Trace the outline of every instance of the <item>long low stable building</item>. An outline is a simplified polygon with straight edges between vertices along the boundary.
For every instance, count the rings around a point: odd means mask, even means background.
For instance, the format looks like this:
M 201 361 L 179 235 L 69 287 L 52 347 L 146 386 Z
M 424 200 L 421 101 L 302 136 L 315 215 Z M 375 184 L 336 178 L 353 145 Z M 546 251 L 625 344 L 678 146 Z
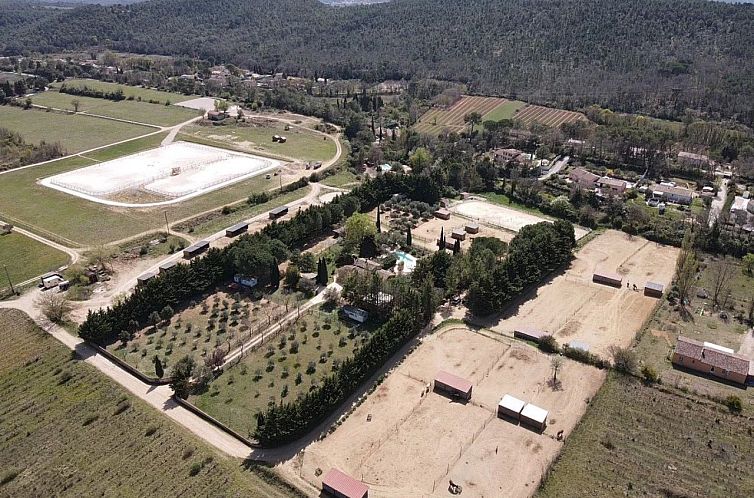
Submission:
M 521 423 L 542 431 L 546 428 L 546 422 L 549 411 L 529 403 L 520 411 L 520 419 Z
M 142 285 L 151 280 L 157 276 L 157 272 L 153 271 L 151 272 L 147 272 L 137 277 L 137 285 Z
M 747 357 L 737 354 L 731 349 L 711 343 L 698 341 L 679 335 L 672 359 L 672 364 L 713 376 L 742 385 L 746 384 L 751 362 Z
M 472 391 L 472 384 L 467 380 L 445 371 L 439 371 L 436 375 L 434 381 L 434 389 L 449 394 L 454 397 L 458 397 L 468 401 L 471 397 Z
M 239 235 L 248 231 L 249 223 L 245 222 L 241 222 L 225 229 L 227 230 L 225 231 L 226 237 L 235 237 Z
M 190 246 L 183 251 L 184 258 L 191 258 L 197 255 L 202 253 L 208 249 L 210 244 L 209 241 L 203 240 Z
M 538 343 L 542 337 L 548 335 L 546 331 L 527 326 L 522 326 L 514 329 L 514 337 L 516 338 L 533 341 Z
M 338 498 L 368 498 L 368 486 L 361 482 L 334 468 L 327 472 L 322 481 L 322 491 Z
M 289 206 L 279 206 L 269 211 L 269 218 L 272 219 L 276 219 L 281 217 L 288 213 L 289 208 L 287 207 Z
M 664 286 L 659 283 L 647 281 L 644 287 L 644 295 L 651 297 L 662 298 L 664 290 Z
M 508 394 L 505 394 L 499 403 L 497 413 L 498 417 L 507 417 L 516 421 L 519 421 L 521 412 L 526 404 L 525 402 Z
M 593 275 L 592 282 L 613 286 L 616 287 L 622 287 L 622 278 L 619 274 L 610 272 L 597 271 Z
M 171 260 L 160 265 L 159 268 L 159 272 L 162 273 L 169 271 L 173 269 L 177 266 L 178 262 L 174 260 Z

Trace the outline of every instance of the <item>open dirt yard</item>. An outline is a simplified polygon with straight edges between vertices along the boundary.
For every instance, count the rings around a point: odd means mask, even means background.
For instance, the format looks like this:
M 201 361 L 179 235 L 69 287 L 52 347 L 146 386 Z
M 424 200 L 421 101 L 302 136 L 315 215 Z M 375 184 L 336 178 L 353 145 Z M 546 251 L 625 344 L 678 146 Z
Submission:
M 604 372 L 568 360 L 559 374 L 560 387 L 555 389 L 547 383 L 551 376 L 550 358 L 528 345 L 505 339 L 495 339 L 459 326 L 430 335 L 349 417 L 334 433 L 308 447 L 301 456 L 285 464 L 286 470 L 301 477 L 317 488 L 322 484 L 317 469 L 325 471 L 335 467 L 368 484 L 372 497 L 397 497 L 451 496 L 447 489 L 449 479 L 463 486 L 465 495 L 477 497 L 527 496 L 534 492 L 543 472 L 559 452 L 561 444 L 555 437 L 559 430 L 570 433 L 604 380 Z M 506 392 L 549 410 L 550 425 L 540 434 L 496 416 L 497 403 Z M 466 404 L 454 402 L 438 393 L 425 391 L 440 368 L 466 378 L 474 384 L 472 399 Z
M 414 243 L 431 250 L 436 250 L 441 229 L 444 228 L 447 242 L 453 241 L 451 234 L 454 229 L 458 228 L 463 229 L 464 225 L 472 222 L 465 218 L 452 214 L 449 220 L 444 220 L 437 218 L 432 218 L 412 229 L 412 237 Z M 471 247 L 471 239 L 478 237 L 495 237 L 508 243 L 515 236 L 515 232 L 497 228 L 487 225 L 480 225 L 480 229 L 478 234 L 466 234 L 466 240 L 461 242 L 461 247 L 465 250 Z
M 496 319 L 497 323 L 487 325 L 496 331 L 511 336 L 515 328 L 521 326 L 532 327 L 552 333 L 560 343 L 578 341 L 588 344 L 592 352 L 607 358 L 610 345 L 627 346 L 658 303 L 658 299 L 643 296 L 643 288 L 646 281 L 658 282 L 668 287 L 672 281 L 678 249 L 668 246 L 664 246 L 639 238 L 629 239 L 625 233 L 610 230 L 586 244 L 577 254 L 570 267 L 563 273 L 537 289 L 535 295 L 529 296 Z M 624 286 L 620 289 L 592 282 L 592 275 L 596 270 L 617 273 L 623 276 Z M 637 291 L 625 287 L 626 282 L 637 285 Z
M 534 224 L 548 220 L 532 214 L 498 205 L 482 200 L 471 200 L 462 202 L 451 207 L 451 211 L 459 215 L 479 222 L 498 227 L 515 232 L 517 232 L 526 225 Z M 576 239 L 579 239 L 588 233 L 586 229 L 576 226 L 575 231 Z

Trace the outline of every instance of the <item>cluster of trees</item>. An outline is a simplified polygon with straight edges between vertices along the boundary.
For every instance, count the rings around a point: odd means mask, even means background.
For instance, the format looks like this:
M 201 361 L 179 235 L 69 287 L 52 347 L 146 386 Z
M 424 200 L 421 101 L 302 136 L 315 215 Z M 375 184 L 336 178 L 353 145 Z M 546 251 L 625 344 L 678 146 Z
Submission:
M 88 85 L 68 87 L 64 82 L 59 88 L 58 92 L 76 96 L 82 96 L 116 101 L 121 101 L 126 99 L 123 90 L 119 88 L 113 91 L 107 91 L 90 88 Z
M 65 155 L 65 150 L 59 142 L 49 143 L 42 141 L 38 144 L 32 144 L 26 143 L 20 134 L 0 126 L 0 171 L 12 169 L 22 166 L 52 159 Z
M 18 77 L 13 80 L 7 79 L 4 82 L 0 83 L 0 105 L 4 104 L 16 97 L 23 97 L 30 91 L 35 91 L 44 90 L 45 86 L 49 83 L 45 78 L 24 77 Z
M 337 198 L 329 204 L 311 207 L 298 213 L 288 221 L 270 223 L 258 234 L 243 236 L 222 250 L 212 248 L 203 256 L 149 281 L 135 290 L 132 294 L 110 308 L 91 311 L 79 330 L 80 336 L 98 343 L 111 340 L 122 331 L 138 330 L 145 323 L 152 312 L 161 310 L 166 305 L 176 307 L 197 295 L 210 290 L 221 281 L 237 273 L 257 277 L 262 284 L 278 285 L 280 278 L 278 264 L 288 258 L 289 250 L 304 247 L 317 237 L 329 231 L 344 219 L 360 209 L 369 210 L 399 192 L 425 197 L 439 194 L 438 188 L 425 178 L 391 174 L 366 182 L 346 195 Z
M 692 107 L 711 115 L 733 116 L 746 123 L 754 123 L 753 87 L 754 12 L 746 5 L 689 0 L 680 10 L 673 0 L 630 0 L 618 3 L 605 0 L 550 2 L 546 0 L 512 0 L 502 10 L 494 0 L 420 0 L 332 9 L 314 0 L 282 0 L 273 4 L 235 0 L 191 0 L 173 0 L 169 2 L 147 2 L 129 7 L 87 6 L 74 9 L 41 9 L 14 3 L 0 19 L 0 52 L 15 55 L 30 50 L 46 52 L 87 48 L 104 40 L 116 51 L 136 53 L 187 54 L 243 66 L 260 73 L 283 72 L 287 74 L 374 81 L 430 75 L 467 84 L 472 91 L 505 95 L 572 108 L 598 103 L 614 109 L 676 118 Z M 530 24 L 541 26 L 569 26 L 566 36 L 544 37 Z M 215 30 L 218 25 L 227 26 L 220 38 Z M 374 44 L 356 43 L 360 40 L 381 40 Z M 359 26 L 358 35 L 344 27 Z M 239 16 L 249 22 L 236 23 Z M 458 31 L 457 26 L 473 27 Z

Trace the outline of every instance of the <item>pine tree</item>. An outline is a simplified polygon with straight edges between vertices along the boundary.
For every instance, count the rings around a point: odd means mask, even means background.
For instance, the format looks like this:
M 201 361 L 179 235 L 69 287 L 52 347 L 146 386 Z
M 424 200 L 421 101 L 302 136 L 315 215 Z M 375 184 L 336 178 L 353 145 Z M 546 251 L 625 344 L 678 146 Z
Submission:
M 407 227 L 406 238 L 406 245 L 409 247 L 413 246 L 412 245 L 412 238 L 411 227 L 409 226 Z

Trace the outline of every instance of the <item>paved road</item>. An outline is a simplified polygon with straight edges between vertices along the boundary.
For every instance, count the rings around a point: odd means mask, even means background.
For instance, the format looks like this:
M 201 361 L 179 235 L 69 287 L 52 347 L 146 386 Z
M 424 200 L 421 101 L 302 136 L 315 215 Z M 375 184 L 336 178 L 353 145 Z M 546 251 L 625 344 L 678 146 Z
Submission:
M 539 177 L 540 182 L 541 181 L 545 180 L 558 173 L 564 167 L 569 163 L 570 157 L 565 155 L 562 159 L 556 160 L 551 169 L 545 174 Z
M 726 199 L 727 195 L 728 187 L 728 182 L 726 178 L 722 178 L 720 187 L 718 191 L 717 196 L 713 199 L 710 207 L 709 218 L 709 226 L 712 227 L 720 215 Z

